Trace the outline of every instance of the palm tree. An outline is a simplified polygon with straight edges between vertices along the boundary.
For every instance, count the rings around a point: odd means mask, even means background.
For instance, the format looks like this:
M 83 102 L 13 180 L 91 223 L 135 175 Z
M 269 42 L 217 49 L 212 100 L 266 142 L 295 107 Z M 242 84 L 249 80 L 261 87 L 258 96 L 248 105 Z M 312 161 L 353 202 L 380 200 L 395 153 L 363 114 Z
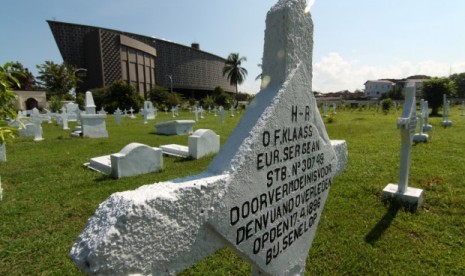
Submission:
M 236 92 L 234 95 L 234 101 L 236 101 L 236 95 L 238 92 L 238 84 L 242 84 L 244 81 L 248 72 L 245 68 L 241 67 L 242 60 L 243 61 L 247 61 L 246 57 L 240 57 L 239 53 L 231 53 L 225 62 L 225 65 L 223 69 L 223 75 L 224 77 L 227 73 L 227 77 L 229 80 L 231 85 L 234 85 L 236 88 Z

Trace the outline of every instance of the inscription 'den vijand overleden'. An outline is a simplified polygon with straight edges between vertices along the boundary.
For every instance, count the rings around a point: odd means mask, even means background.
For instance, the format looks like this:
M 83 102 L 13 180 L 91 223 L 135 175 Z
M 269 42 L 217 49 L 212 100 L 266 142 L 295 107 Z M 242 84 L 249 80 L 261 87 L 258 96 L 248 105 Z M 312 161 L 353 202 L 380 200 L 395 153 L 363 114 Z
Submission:
M 308 254 L 334 177 L 344 170 L 347 159 L 347 149 L 345 141 L 331 141 L 327 134 L 312 91 L 312 70 L 313 26 L 310 15 L 304 12 L 306 5 L 305 0 L 278 0 L 267 14 L 263 60 L 263 86 L 236 127 L 206 170 L 200 174 L 140 187 L 136 190 L 115 193 L 102 203 L 91 218 L 71 250 L 71 256 L 80 269 L 88 273 L 102 275 L 174 275 L 227 245 L 252 265 L 252 275 L 304 275 Z
M 311 117 L 310 106 L 292 106 L 291 110 L 289 126 L 282 128 L 262 131 L 261 140 L 264 151 L 256 154 L 256 170 L 266 172 L 262 185 L 266 188 L 265 192 L 254 196 L 230 208 L 230 225 L 236 228 L 236 246 L 247 240 L 253 240 L 250 252 L 254 254 L 266 254 L 266 265 L 289 248 L 306 232 L 315 225 L 321 201 L 320 194 L 329 189 L 332 181 L 331 177 L 332 169 L 330 162 L 325 164 L 325 154 L 321 150 L 319 136 L 316 129 L 311 123 Z

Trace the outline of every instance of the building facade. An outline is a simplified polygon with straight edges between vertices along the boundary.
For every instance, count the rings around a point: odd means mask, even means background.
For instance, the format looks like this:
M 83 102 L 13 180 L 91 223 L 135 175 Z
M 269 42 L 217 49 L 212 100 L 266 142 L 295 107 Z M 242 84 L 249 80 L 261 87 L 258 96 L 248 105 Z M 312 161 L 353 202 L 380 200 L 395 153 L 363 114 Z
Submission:
M 155 85 L 167 87 L 190 97 L 198 97 L 207 92 L 213 91 L 215 87 L 220 86 L 227 92 L 236 92 L 235 87 L 231 85 L 226 77 L 221 74 L 226 59 L 200 50 L 199 44 L 194 43 L 189 47 L 164 40 L 142 35 L 92 26 L 82 25 L 47 20 L 64 61 L 87 71 L 86 76 L 80 86 L 81 91 L 107 86 L 117 80 L 123 80 L 134 85 L 143 97 L 147 98 L 150 90 Z
M 391 81 L 387 80 L 369 80 L 365 82 L 365 96 L 368 98 L 379 98 L 384 94 L 394 89 L 395 83 Z

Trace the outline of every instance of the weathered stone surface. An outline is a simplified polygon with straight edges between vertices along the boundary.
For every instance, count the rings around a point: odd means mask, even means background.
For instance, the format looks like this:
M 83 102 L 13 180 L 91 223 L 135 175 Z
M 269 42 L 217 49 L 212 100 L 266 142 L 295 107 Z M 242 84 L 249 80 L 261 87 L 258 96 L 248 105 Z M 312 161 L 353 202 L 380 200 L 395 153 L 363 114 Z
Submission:
M 262 91 L 258 94 L 225 144 L 204 173 L 191 177 L 141 187 L 136 190 L 114 194 L 100 205 L 71 250 L 71 256 L 79 267 L 88 273 L 113 275 L 118 274 L 175 274 L 224 246 L 229 246 L 252 264 L 254 273 L 265 275 L 290 275 L 303 274 L 309 249 L 312 243 L 333 178 L 346 164 L 338 164 L 338 156 L 347 158 L 345 143 L 332 143 L 327 134 L 312 92 L 311 69 L 312 43 L 312 24 L 310 15 L 304 13 L 305 0 L 281 0 L 268 12 L 263 69 L 264 79 Z
M 195 122 L 194 120 L 172 120 L 174 121 L 161 122 L 154 125 L 156 129 L 156 133 L 158 134 L 169 135 L 180 135 L 190 133 L 192 133 Z

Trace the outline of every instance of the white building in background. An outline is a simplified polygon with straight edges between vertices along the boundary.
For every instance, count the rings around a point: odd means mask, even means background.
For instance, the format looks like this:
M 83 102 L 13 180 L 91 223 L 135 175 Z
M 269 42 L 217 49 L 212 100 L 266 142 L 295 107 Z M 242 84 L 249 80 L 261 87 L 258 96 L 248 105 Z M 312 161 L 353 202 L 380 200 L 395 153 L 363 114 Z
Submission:
M 395 83 L 391 81 L 387 80 L 369 80 L 365 82 L 365 96 L 368 98 L 380 98 L 382 94 L 384 94 L 394 89 Z

